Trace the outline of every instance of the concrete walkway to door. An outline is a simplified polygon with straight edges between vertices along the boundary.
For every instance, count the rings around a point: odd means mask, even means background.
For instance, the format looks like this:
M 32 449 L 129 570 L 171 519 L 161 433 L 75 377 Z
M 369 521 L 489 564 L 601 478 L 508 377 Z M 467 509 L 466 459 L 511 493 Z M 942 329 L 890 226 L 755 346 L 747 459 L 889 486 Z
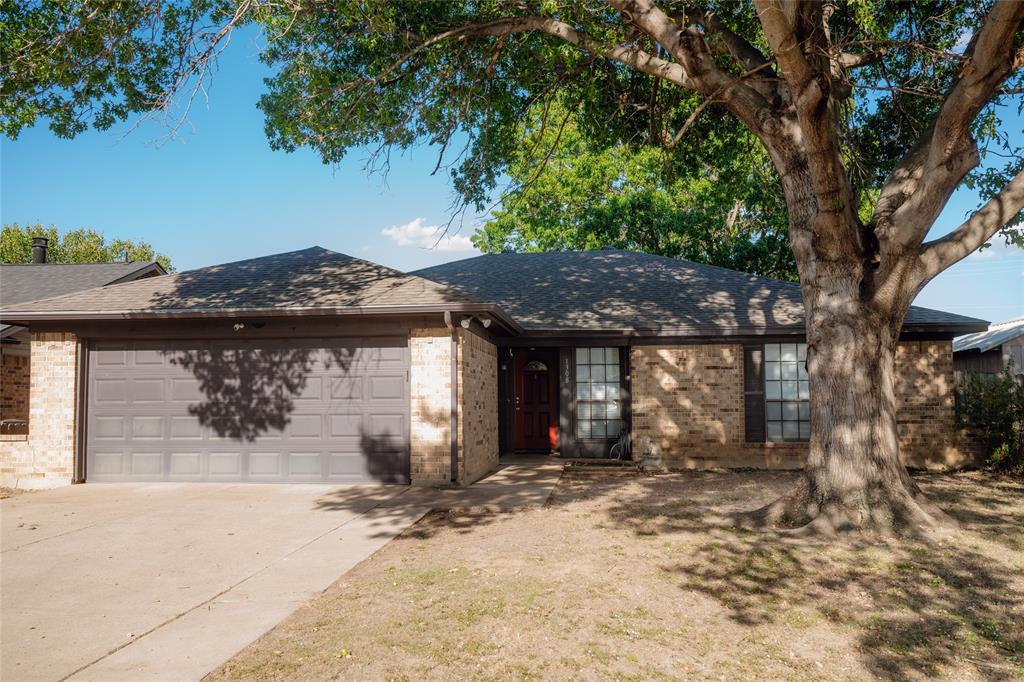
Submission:
M 544 504 L 560 477 L 561 465 L 555 461 L 511 459 L 481 482 L 462 490 L 393 486 L 359 486 L 216 484 L 89 484 L 16 496 L 0 503 L 2 542 L 0 558 L 0 678 L 15 680 L 185 680 L 201 678 L 433 509 L 466 508 L 504 511 Z

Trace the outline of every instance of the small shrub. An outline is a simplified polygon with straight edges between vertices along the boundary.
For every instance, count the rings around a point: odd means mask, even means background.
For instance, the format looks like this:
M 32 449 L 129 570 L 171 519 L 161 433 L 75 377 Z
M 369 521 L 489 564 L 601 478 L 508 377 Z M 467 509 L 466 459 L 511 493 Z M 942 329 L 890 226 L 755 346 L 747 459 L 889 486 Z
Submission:
M 994 375 L 969 374 L 959 385 L 960 398 L 958 408 L 958 416 L 962 424 L 970 428 L 983 440 L 989 464 L 995 468 L 1024 475 L 1024 383 L 1015 375 L 1012 360 L 1004 370 Z

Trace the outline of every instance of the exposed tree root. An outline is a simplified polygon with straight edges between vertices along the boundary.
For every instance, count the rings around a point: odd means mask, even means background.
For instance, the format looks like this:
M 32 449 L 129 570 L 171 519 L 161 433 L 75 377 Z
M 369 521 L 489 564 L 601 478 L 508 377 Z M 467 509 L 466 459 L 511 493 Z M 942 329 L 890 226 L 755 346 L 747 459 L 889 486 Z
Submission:
M 734 522 L 741 527 L 761 529 L 768 528 L 780 530 L 791 536 L 833 538 L 845 536 L 888 538 L 906 537 L 929 542 L 940 541 L 949 537 L 958 527 L 957 522 L 925 498 L 915 484 L 909 490 L 901 484 L 849 493 L 841 499 L 834 495 L 816 495 L 809 479 L 805 474 L 790 491 L 767 505 L 756 510 L 739 514 L 734 517 Z

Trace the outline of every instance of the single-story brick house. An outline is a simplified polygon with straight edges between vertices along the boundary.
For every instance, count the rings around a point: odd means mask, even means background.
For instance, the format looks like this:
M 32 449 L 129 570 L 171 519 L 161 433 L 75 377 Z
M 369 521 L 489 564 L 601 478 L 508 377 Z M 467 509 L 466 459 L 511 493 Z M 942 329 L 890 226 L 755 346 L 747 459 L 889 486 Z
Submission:
M 485 255 L 408 274 L 317 247 L 55 297 L 0 309 L 3 320 L 32 328 L 33 420 L 27 442 L 1 444 L 3 477 L 23 485 L 50 485 L 78 481 L 268 481 L 469 483 L 494 468 L 502 452 L 559 450 L 564 457 L 607 457 L 623 433 L 631 437 L 634 458 L 656 446 L 669 466 L 800 467 L 809 431 L 800 290 L 793 284 L 709 266 L 625 251 Z M 952 337 L 987 328 L 984 321 L 915 307 L 908 316 L 899 353 L 900 434 L 906 461 L 914 466 L 947 466 L 964 462 L 953 421 Z
M 47 259 L 48 242 L 47 238 L 37 237 L 33 239 L 33 264 L 0 264 L 0 305 L 9 305 L 47 298 L 107 285 L 167 274 L 157 262 L 138 261 L 64 264 L 50 263 Z M 30 364 L 31 334 L 26 327 L 0 323 L 0 437 L 22 436 L 29 418 Z

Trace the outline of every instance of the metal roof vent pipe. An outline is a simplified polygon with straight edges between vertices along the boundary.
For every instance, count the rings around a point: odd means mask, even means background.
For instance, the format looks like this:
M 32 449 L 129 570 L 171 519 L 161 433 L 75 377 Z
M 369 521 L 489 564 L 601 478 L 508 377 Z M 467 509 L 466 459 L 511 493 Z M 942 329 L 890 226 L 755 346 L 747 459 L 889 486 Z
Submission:
M 48 239 L 44 237 L 33 237 L 32 242 L 32 248 L 33 264 L 45 264 L 47 261 L 47 257 Z

